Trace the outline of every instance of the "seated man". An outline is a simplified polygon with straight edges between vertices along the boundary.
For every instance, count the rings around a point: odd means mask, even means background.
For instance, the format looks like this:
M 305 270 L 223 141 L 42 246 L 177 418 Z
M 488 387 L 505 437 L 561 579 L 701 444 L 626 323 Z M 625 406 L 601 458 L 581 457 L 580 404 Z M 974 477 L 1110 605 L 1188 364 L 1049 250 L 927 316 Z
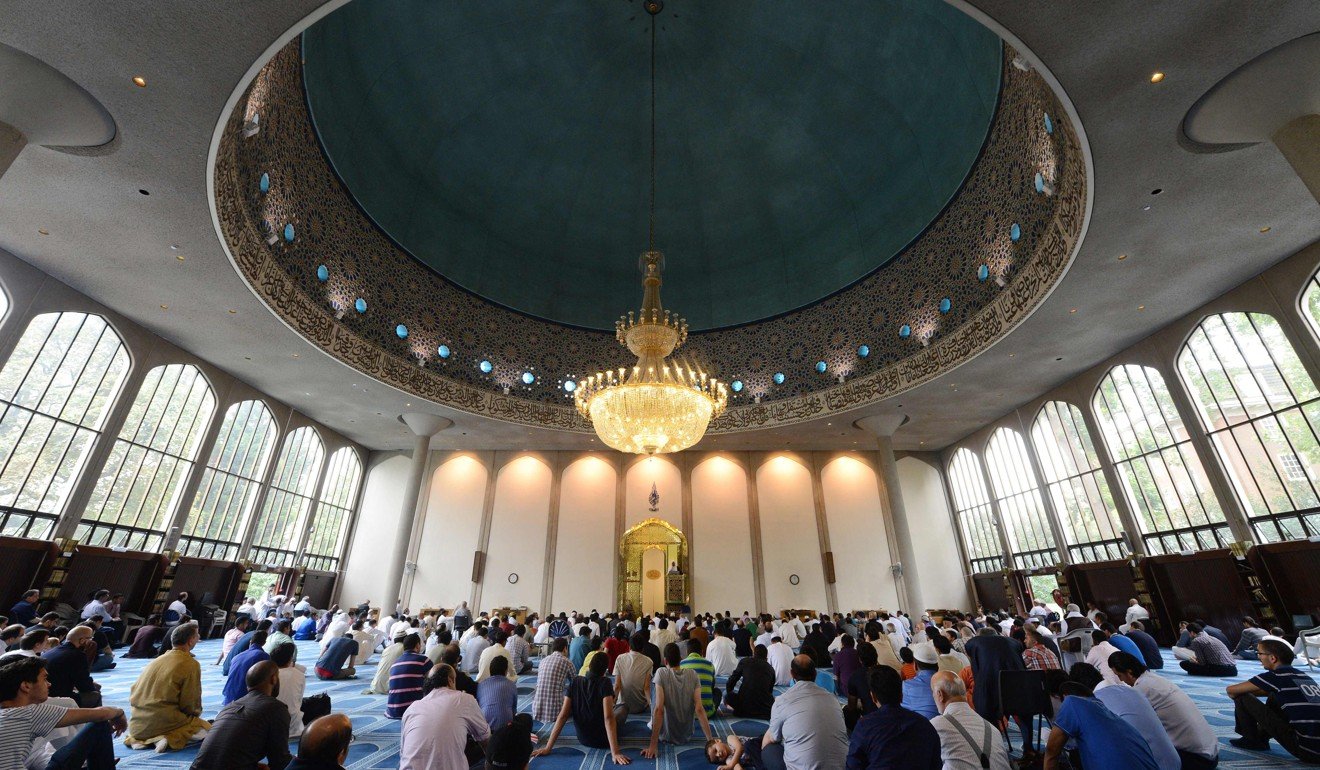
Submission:
M 270 653 L 272 662 L 279 668 L 280 684 L 276 697 L 285 705 L 290 714 L 290 738 L 294 739 L 302 735 L 304 729 L 302 707 L 306 684 L 306 667 L 296 663 L 296 647 L 294 643 L 286 642 Z
M 349 748 L 353 740 L 352 724 L 348 717 L 341 713 L 334 713 L 319 718 L 307 725 L 305 733 L 300 741 L 297 756 L 291 761 L 285 770 L 341 770 L 347 758 Z
M 938 666 L 938 655 L 934 645 L 928 642 L 919 642 L 911 646 L 917 670 L 916 676 L 905 681 L 900 678 L 903 708 L 913 711 L 929 720 L 939 715 L 932 695 L 930 682 Z
M 88 708 L 68 708 L 49 703 L 49 683 L 45 661 L 40 658 L 26 658 L 0 667 L 0 768 L 23 768 L 26 757 L 35 740 L 44 738 L 59 728 L 87 724 L 71 740 L 54 752 L 44 766 L 46 770 L 77 770 L 85 765 L 90 770 L 113 770 L 115 764 L 112 733 L 119 736 L 126 728 L 127 723 L 122 709 L 110 707 Z
M 1146 742 L 1158 765 L 1163 768 L 1181 767 L 1181 760 L 1171 739 L 1147 698 L 1130 686 L 1121 682 L 1114 684 L 1106 682 L 1098 670 L 1088 664 L 1078 662 L 1069 671 L 1069 678 L 1092 690 L 1096 699 L 1123 721 L 1136 728 Z M 1130 654 L 1119 652 L 1115 656 L 1125 654 L 1135 660 Z
M 1240 749 L 1267 750 L 1271 737 L 1296 758 L 1309 763 L 1320 763 L 1320 686 L 1308 675 L 1293 667 L 1294 652 L 1286 643 L 1273 639 L 1264 639 L 1257 644 L 1257 655 L 1265 671 L 1249 680 L 1229 686 L 1226 693 L 1234 699 L 1236 731 L 1242 736 L 1229 741 Z
M 230 664 L 230 670 L 223 689 L 223 697 L 222 704 L 226 705 L 242 697 L 247 691 L 248 671 L 259 662 L 269 660 L 269 656 L 263 649 L 266 635 L 266 631 L 257 631 L 252 638 L 252 642 L 248 649 L 234 657 Z
M 401 657 L 404 651 L 403 639 L 397 639 L 388 646 L 383 651 L 370 687 L 364 690 L 364 694 L 389 694 L 389 678 L 392 665 Z
M 44 653 L 42 657 L 46 663 L 46 670 L 49 683 L 49 696 L 72 698 L 82 706 L 100 705 L 100 687 L 90 677 L 89 657 L 95 650 L 92 628 L 84 625 L 79 625 L 70 630 L 62 643 Z
M 846 767 L 852 770 L 886 767 L 893 759 L 901 757 L 901 764 L 906 768 L 933 770 L 941 769 L 941 751 L 940 736 L 926 716 L 906 708 L 902 704 L 906 697 L 905 688 L 916 679 L 905 682 L 889 667 L 877 666 L 868 672 L 869 695 L 877 708 L 858 721 L 848 746 Z
M 416 633 L 409 633 L 402 641 L 404 651 L 389 669 L 388 692 L 385 714 L 389 719 L 400 719 L 411 704 L 422 697 L 423 684 L 432 664 L 430 660 L 421 653 L 421 637 Z
M 268 618 L 259 621 L 241 636 L 225 656 L 222 666 L 222 673 L 228 677 L 235 658 L 248 650 L 258 632 L 262 633 L 262 644 L 264 644 L 265 637 L 269 634 L 269 630 L 272 624 Z
M 490 739 L 490 729 L 475 698 L 454 688 L 454 668 L 443 663 L 433 667 L 424 684 L 425 693 L 422 698 L 411 705 L 403 717 L 401 726 L 399 770 L 426 770 L 442 768 L 464 768 L 482 759 L 486 742 Z
M 202 711 L 202 690 L 200 665 L 191 652 L 200 639 L 197 625 L 187 623 L 174 627 L 171 632 L 171 649 L 154 659 L 142 671 L 130 689 L 131 716 L 124 742 L 131 748 L 138 749 L 153 746 L 158 753 L 181 749 L 191 741 L 202 740 L 210 724 L 200 718 Z
M 1231 651 L 1235 657 L 1248 660 L 1257 660 L 1256 647 L 1259 641 L 1268 635 L 1267 631 L 1259 626 L 1253 617 L 1248 616 L 1241 618 L 1242 630 L 1238 645 Z
M 1219 744 L 1213 729 L 1188 695 L 1173 681 L 1152 673 L 1134 656 L 1122 652 L 1112 655 L 1109 664 L 1123 683 L 1132 687 L 1146 697 L 1177 752 L 1182 770 L 1210 770 L 1217 765 Z
M 517 709 L 518 692 L 515 681 L 508 678 L 509 658 L 497 655 L 489 664 L 489 676 L 478 684 L 477 699 L 483 713 L 492 730 L 496 730 L 511 721 Z
M 304 610 L 300 612 L 300 617 L 293 624 L 294 631 L 293 638 L 300 641 L 311 640 L 315 640 L 316 628 L 316 619 L 312 616 L 312 612 L 308 610 Z
M 981 767 L 987 770 L 1010 770 L 1011 766 L 1007 750 L 999 737 L 997 729 L 978 715 L 968 702 L 966 687 L 960 677 L 950 672 L 942 671 L 932 677 L 932 693 L 940 715 L 930 721 L 939 736 L 941 758 L 945 767 L 954 768 L 966 767 L 970 768 Z
M 682 668 L 679 648 L 676 642 L 670 642 L 664 649 L 663 655 L 667 665 L 656 672 L 652 680 L 655 687 L 655 700 L 651 723 L 651 735 L 648 747 L 642 751 L 642 756 L 651 760 L 658 755 L 658 742 L 663 739 L 667 743 L 679 745 L 686 743 L 691 736 L 694 714 L 700 723 L 707 740 L 713 737 L 702 701 L 700 680 L 696 672 Z
M 792 661 L 793 684 L 786 693 L 775 699 L 768 728 L 762 739 L 762 755 L 765 766 L 771 770 L 787 768 L 810 770 L 831 770 L 845 765 L 849 744 L 841 710 L 836 696 L 815 684 L 816 671 L 813 659 L 805 654 L 794 657 Z
M 635 647 L 618 656 L 614 663 L 614 705 L 616 722 L 621 725 L 630 714 L 649 714 L 651 710 L 651 691 L 650 684 L 653 673 L 653 666 L 650 658 Z M 645 642 L 645 636 L 639 632 L 634 634 L 630 645 L 642 646 Z
M 211 729 L 206 735 L 190 770 L 257 770 L 260 766 L 272 770 L 283 770 L 292 758 L 288 750 L 290 711 L 278 698 L 280 677 L 278 665 L 269 660 L 261 660 L 246 671 L 245 694 L 222 708 L 213 721 Z
M 767 660 L 768 649 L 763 645 L 757 644 L 751 657 L 741 659 L 727 682 L 725 700 L 728 710 L 737 716 L 754 719 L 769 719 L 774 701 L 774 687 L 776 683 L 776 672 Z
M 685 656 L 680 664 L 681 668 L 697 672 L 700 684 L 702 704 L 708 716 L 713 718 L 717 713 L 722 694 L 719 688 L 715 687 L 715 673 L 713 664 L 697 652 L 693 651 Z
M 36 609 L 40 599 L 40 591 L 36 589 L 30 589 L 22 595 L 20 600 L 10 610 L 8 616 L 11 622 L 23 625 L 25 628 L 34 624 L 36 616 Z
M 1190 623 L 1187 628 L 1189 640 L 1187 648 L 1175 648 L 1175 654 L 1181 658 L 1180 665 L 1190 676 L 1235 676 L 1237 672 L 1236 662 L 1231 652 L 1223 642 L 1203 629 L 1198 623 Z
M 548 755 L 553 750 L 556 740 L 571 714 L 578 742 L 587 747 L 608 750 L 614 764 L 625 765 L 631 763 L 619 747 L 614 691 L 606 672 L 608 665 L 608 656 L 598 655 L 590 661 L 588 675 L 574 677 L 565 696 L 559 713 L 545 746 L 533 752 L 532 757 Z
M 566 637 L 556 637 L 551 644 L 551 653 L 540 661 L 537 671 L 537 679 L 533 703 L 533 719 L 544 724 L 554 721 L 560 712 L 565 690 L 576 672 L 567 656 L 568 641 Z
M 1144 623 L 1138 620 L 1133 622 L 1125 634 L 1138 648 L 1141 653 L 1140 657 L 1147 669 L 1163 669 L 1164 661 L 1157 642 L 1145 629 Z
M 1059 678 L 1050 694 L 1062 698 L 1062 703 L 1055 715 L 1053 725 L 1046 744 L 1044 766 L 1048 770 L 1057 767 L 1060 756 L 1071 739 L 1074 743 L 1078 761 L 1072 765 L 1087 768 L 1124 768 L 1128 770 L 1160 770 L 1149 745 L 1136 728 L 1121 719 L 1095 698 L 1093 692 L 1082 684 L 1071 679 Z
M 225 633 L 220 653 L 214 665 L 219 665 L 224 662 L 240 639 L 247 634 L 252 622 L 249 616 L 240 613 L 235 616 L 234 626 Z M 147 621 L 147 625 L 164 626 L 163 620 L 159 614 L 152 614 Z M 135 635 L 132 648 L 128 657 L 138 657 L 132 653 L 137 647 L 138 639 Z M 146 627 L 137 629 L 137 634 L 141 635 Z M 143 657 L 155 657 L 153 654 Z
M 317 677 L 322 680 L 352 679 L 357 677 L 354 665 L 355 658 L 358 653 L 359 645 L 352 637 L 341 635 L 331 639 L 315 666 Z
M 263 649 L 269 654 L 282 644 L 293 642 L 292 631 L 292 626 L 289 620 L 281 619 L 274 626 L 275 630 L 269 634 L 266 641 L 263 645 Z

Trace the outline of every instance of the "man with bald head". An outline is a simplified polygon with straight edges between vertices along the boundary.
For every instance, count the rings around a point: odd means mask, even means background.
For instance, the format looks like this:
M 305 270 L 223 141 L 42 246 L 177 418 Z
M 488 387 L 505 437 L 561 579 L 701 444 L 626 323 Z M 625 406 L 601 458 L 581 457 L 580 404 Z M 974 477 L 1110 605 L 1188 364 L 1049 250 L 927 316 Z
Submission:
M 89 659 L 95 654 L 96 646 L 93 629 L 85 625 L 78 625 L 70 630 L 62 643 L 41 655 L 46 663 L 51 697 L 71 697 L 81 706 L 87 708 L 100 706 L 99 686 L 91 679 Z
M 280 674 L 278 665 L 269 660 L 261 660 L 250 667 L 246 675 L 247 693 L 222 708 L 212 724 L 192 765 L 190 770 L 256 770 L 263 759 L 270 770 L 284 770 L 292 758 L 288 750 L 290 711 L 278 698 Z
M 815 664 L 812 656 L 801 654 L 791 659 L 791 673 L 794 683 L 785 693 L 776 698 L 772 707 L 769 727 L 762 740 L 762 761 L 769 770 L 791 767 L 797 770 L 835 770 L 844 766 L 849 742 L 839 702 L 835 695 L 817 685 Z
M 966 687 L 959 676 L 947 671 L 940 671 L 933 676 L 930 684 L 935 703 L 940 715 L 933 718 L 931 724 L 939 735 L 941 747 L 941 757 L 944 767 L 984 767 L 990 770 L 1011 770 L 1009 758 L 997 728 L 981 718 L 967 701 Z
M 340 712 L 318 718 L 306 727 L 302 735 L 297 756 L 288 766 L 286 770 L 342 770 L 353 738 L 352 725 L 348 717 Z

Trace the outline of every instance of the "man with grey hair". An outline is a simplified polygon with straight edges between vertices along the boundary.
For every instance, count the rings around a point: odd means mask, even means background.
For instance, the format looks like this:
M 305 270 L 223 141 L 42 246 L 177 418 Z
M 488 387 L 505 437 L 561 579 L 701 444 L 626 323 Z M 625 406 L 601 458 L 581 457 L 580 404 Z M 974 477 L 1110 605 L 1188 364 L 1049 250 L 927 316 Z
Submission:
M 966 687 L 960 678 L 951 672 L 941 671 L 932 676 L 931 690 L 940 715 L 930 720 L 940 737 L 942 763 L 945 769 L 985 767 L 989 770 L 1011 770 L 1008 754 L 995 727 L 980 717 L 968 703 Z

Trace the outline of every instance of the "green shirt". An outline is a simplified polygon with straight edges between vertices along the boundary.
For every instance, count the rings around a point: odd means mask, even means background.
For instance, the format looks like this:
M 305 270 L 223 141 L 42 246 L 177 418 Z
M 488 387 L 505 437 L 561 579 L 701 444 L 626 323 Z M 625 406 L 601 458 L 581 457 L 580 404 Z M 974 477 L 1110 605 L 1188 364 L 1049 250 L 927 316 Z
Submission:
M 713 691 L 715 680 L 715 670 L 712 662 L 695 652 L 689 655 L 679 663 L 682 669 L 694 671 L 698 676 L 701 689 L 702 704 L 708 717 L 714 717 L 716 712 Z

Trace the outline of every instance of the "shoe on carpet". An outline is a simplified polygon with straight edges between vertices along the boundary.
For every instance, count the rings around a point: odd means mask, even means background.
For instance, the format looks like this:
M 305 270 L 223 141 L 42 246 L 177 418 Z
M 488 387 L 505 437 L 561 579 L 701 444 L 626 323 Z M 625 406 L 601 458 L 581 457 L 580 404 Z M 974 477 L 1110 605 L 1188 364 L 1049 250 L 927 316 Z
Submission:
M 1258 740 L 1239 737 L 1239 738 L 1230 739 L 1229 743 L 1235 747 L 1242 749 L 1249 750 L 1264 751 L 1269 749 L 1269 740 Z

